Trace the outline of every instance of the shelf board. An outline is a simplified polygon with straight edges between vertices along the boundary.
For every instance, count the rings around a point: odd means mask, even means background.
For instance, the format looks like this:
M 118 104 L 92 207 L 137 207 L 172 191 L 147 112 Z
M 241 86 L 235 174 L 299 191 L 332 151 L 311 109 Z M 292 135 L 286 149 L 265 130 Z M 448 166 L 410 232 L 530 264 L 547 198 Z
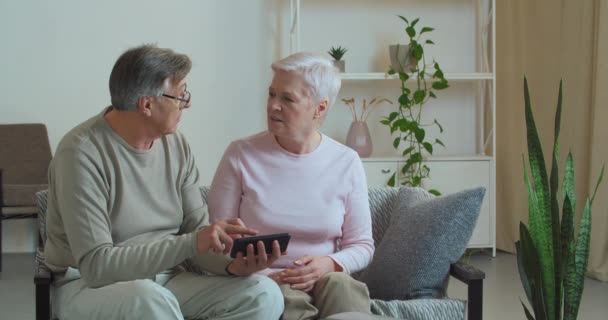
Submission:
M 424 158 L 427 161 L 488 161 L 492 160 L 492 156 L 470 154 L 472 155 L 437 155 Z M 396 156 L 394 157 L 389 156 L 385 157 L 381 156 L 377 157 L 373 157 L 363 158 L 360 159 L 364 162 L 390 162 L 405 161 L 405 158 Z
M 375 73 L 342 73 L 341 76 L 342 80 L 394 80 L 398 79 L 398 75 L 389 75 L 386 73 L 377 72 Z M 446 80 L 459 81 L 491 80 L 495 79 L 493 73 L 445 73 Z

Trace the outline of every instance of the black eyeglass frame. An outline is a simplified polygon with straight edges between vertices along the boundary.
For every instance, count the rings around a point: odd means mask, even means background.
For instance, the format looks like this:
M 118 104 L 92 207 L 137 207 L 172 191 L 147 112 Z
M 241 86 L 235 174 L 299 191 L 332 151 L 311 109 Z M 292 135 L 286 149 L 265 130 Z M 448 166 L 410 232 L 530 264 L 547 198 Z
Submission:
M 161 96 L 176 100 L 183 102 L 187 105 L 190 101 L 191 100 L 191 96 L 190 92 L 186 90 L 184 93 L 188 98 L 186 99 L 177 97 L 170 95 L 164 93 L 159 96 Z

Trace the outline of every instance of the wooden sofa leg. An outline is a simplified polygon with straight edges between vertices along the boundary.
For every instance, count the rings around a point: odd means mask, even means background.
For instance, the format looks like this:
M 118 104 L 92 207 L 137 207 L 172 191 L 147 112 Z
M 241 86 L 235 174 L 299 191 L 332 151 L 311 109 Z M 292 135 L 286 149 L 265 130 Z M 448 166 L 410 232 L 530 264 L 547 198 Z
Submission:
M 35 286 L 36 312 L 36 320 L 50 320 L 50 285 L 46 284 L 38 284 Z
M 482 320 L 483 291 L 483 279 L 473 280 L 468 284 L 468 320 Z

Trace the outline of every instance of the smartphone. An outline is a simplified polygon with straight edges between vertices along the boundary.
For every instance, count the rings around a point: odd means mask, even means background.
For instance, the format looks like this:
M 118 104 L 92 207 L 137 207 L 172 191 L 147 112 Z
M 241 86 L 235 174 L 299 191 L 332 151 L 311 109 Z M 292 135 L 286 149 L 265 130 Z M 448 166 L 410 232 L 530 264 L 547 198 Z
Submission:
M 282 253 L 286 251 L 291 236 L 287 233 L 280 233 L 278 234 L 272 234 L 239 238 L 234 240 L 230 255 L 232 258 L 236 258 L 237 252 L 242 252 L 245 257 L 247 253 L 247 244 L 253 244 L 254 254 L 257 255 L 258 253 L 257 245 L 258 241 L 262 241 L 264 244 L 265 250 L 267 254 L 272 254 L 272 244 L 274 240 L 278 240 L 280 249 Z

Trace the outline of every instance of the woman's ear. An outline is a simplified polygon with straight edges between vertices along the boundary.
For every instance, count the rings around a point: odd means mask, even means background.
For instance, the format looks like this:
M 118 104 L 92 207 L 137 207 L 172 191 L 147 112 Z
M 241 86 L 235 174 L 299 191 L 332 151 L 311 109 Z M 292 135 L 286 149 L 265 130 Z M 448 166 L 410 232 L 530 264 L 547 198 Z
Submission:
M 316 108 L 314 118 L 316 119 L 320 118 L 324 115 L 327 110 L 328 105 L 328 101 L 327 100 L 323 100 Z

